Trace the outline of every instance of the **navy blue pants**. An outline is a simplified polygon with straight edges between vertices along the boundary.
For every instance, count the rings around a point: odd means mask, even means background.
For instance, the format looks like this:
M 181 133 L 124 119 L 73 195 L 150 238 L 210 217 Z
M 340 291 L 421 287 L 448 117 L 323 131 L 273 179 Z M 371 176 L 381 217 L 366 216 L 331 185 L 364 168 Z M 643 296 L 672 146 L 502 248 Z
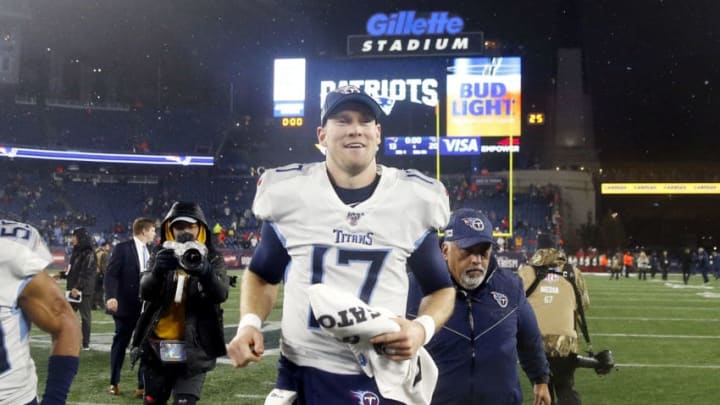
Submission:
M 129 344 L 137 321 L 137 317 L 120 317 L 114 316 L 115 328 L 115 332 L 112 343 L 111 348 L 110 362 L 111 366 L 111 376 L 110 381 L 111 385 L 119 384 L 123 365 L 125 360 L 126 350 Z M 137 387 L 140 388 L 144 387 L 141 371 L 138 371 L 138 378 Z
M 284 356 L 280 356 L 278 363 L 278 372 L 276 388 L 296 391 L 298 395 L 295 405 L 336 405 L 347 404 L 402 405 L 402 403 L 384 398 L 380 394 L 374 379 L 368 377 L 364 374 L 354 375 L 343 375 L 331 373 L 310 367 L 302 367 L 293 363 Z

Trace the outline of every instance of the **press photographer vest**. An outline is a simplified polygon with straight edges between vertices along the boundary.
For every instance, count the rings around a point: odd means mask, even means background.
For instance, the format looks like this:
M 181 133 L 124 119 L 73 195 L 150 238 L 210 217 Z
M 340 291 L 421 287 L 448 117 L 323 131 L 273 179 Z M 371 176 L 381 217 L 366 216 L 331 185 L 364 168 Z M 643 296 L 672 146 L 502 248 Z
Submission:
M 552 357 L 563 357 L 572 352 L 576 353 L 578 349 L 578 335 L 575 329 L 575 311 L 577 303 L 573 284 L 561 274 L 568 271 L 573 272 L 572 266 L 566 265 L 563 270 L 556 268 L 549 268 L 552 272 L 547 272 L 527 298 L 535 312 L 542 335 L 546 353 Z M 522 279 L 526 290 L 536 281 L 536 270 L 531 266 L 523 264 L 517 272 Z

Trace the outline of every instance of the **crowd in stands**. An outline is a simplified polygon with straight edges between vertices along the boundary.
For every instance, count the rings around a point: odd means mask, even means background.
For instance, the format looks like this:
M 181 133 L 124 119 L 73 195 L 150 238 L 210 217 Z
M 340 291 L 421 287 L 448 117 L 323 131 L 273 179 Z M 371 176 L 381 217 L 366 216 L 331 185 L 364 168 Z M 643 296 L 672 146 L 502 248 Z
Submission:
M 478 209 L 486 213 L 491 222 L 495 225 L 497 232 L 507 233 L 510 229 L 508 192 L 505 178 L 491 176 L 486 170 L 479 174 L 467 176 L 462 174 L 456 175 L 443 176 L 443 181 L 448 189 L 452 209 L 467 208 Z M 515 245 L 519 249 L 526 248 L 527 242 L 532 240 L 540 232 L 553 234 L 560 238 L 562 228 L 561 226 L 560 203 L 561 195 L 559 187 L 547 183 L 547 185 L 532 185 L 525 190 L 515 190 L 513 198 L 514 224 L 512 231 L 515 238 L 520 238 L 520 243 Z
M 119 241 L 130 237 L 132 220 L 139 215 L 160 219 L 174 200 L 198 200 L 212 222 L 214 235 L 220 247 L 251 249 L 257 243 L 259 226 L 250 209 L 255 192 L 259 162 L 273 167 L 282 156 L 275 152 L 268 162 L 264 153 L 252 153 L 274 144 L 261 135 L 250 142 L 249 120 L 230 126 L 227 119 L 207 112 L 137 108 L 129 105 L 125 108 L 101 108 L 20 102 L 5 103 L 0 114 L 1 145 L 125 153 L 163 153 L 214 154 L 217 165 L 211 168 L 165 168 L 54 162 L 1 160 L 0 215 L 37 225 L 51 246 L 66 246 L 70 230 L 78 226 L 87 227 L 99 239 Z M 486 213 L 498 232 L 507 233 L 512 227 L 517 239 L 514 245 L 521 249 L 540 231 L 561 234 L 559 188 L 552 185 L 538 185 L 514 192 L 514 216 L 509 215 L 507 179 L 484 170 L 477 172 L 444 175 L 442 180 L 447 186 L 453 210 L 466 207 L 479 209 Z
M 40 229 L 50 245 L 63 247 L 67 242 L 67 236 L 74 227 L 85 226 L 99 239 L 117 241 L 130 237 L 132 219 L 140 215 L 160 219 L 173 201 L 188 199 L 199 201 L 206 211 L 219 247 L 243 249 L 251 249 L 257 244 L 259 224 L 250 211 L 258 174 L 231 175 L 213 172 L 209 169 L 194 169 L 206 172 L 153 170 L 159 174 L 142 176 L 95 174 L 74 172 L 42 171 L 23 173 L 11 167 L 7 161 L 3 166 L 3 183 L 0 187 L 0 212 L 3 216 L 33 223 Z M 472 207 L 484 211 L 495 225 L 498 232 L 509 232 L 508 197 L 505 181 L 495 182 L 489 188 L 478 176 L 450 175 L 442 179 L 448 187 L 453 209 Z M 543 185 L 516 192 L 514 200 L 514 234 L 522 241 L 531 241 L 539 231 L 560 233 L 557 221 L 560 193 L 556 186 Z
M 118 111 L 99 109 L 88 106 L 84 108 L 64 108 L 60 106 L 43 106 L 22 104 L 4 103 L 0 109 L 0 133 L 2 137 L 0 144 L 12 146 L 119 153 L 160 154 L 168 153 L 207 154 L 220 142 L 227 119 L 209 111 L 133 109 L 126 111 Z

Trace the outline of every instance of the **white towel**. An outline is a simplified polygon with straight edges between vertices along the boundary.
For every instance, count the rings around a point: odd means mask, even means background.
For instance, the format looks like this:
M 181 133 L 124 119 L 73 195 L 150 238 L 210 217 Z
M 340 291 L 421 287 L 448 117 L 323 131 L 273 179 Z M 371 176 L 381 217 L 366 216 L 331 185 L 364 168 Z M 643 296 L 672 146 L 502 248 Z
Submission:
M 274 388 L 265 399 L 264 405 L 292 405 L 295 401 L 297 397 L 297 392 L 288 390 Z
M 430 404 L 437 380 L 438 374 L 437 366 L 427 351 L 422 347 L 414 359 L 401 361 L 390 360 L 386 356 L 377 353 L 369 339 L 380 334 L 400 331 L 400 325 L 391 319 L 398 316 L 383 308 L 373 308 L 351 294 L 322 284 L 314 284 L 308 290 L 310 302 L 313 312 L 323 331 L 342 341 L 346 342 L 366 375 L 374 378 L 382 396 L 386 398 L 409 404 L 425 405 Z

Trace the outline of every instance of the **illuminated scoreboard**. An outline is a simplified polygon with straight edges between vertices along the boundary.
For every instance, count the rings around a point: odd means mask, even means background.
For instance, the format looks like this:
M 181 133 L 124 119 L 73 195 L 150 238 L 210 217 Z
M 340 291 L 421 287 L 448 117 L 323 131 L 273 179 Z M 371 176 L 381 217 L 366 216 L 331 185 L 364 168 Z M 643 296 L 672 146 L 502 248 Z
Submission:
M 284 127 L 299 127 L 303 126 L 304 121 L 304 117 L 282 117 L 281 120 L 281 126 Z
M 515 138 L 511 146 L 508 138 L 502 139 L 497 138 L 483 139 L 479 137 L 439 137 L 439 154 L 442 156 L 469 156 L 478 155 L 484 153 L 506 153 L 510 152 L 515 153 L 519 153 L 519 139 Z M 408 136 L 404 137 L 384 137 L 384 155 L 389 156 L 436 156 L 438 149 L 438 138 L 430 136 L 426 137 L 416 136 Z
M 306 62 L 304 58 L 292 58 L 288 59 L 276 59 L 274 63 L 273 98 L 273 114 L 275 118 L 280 118 L 282 127 L 301 127 L 304 121 L 305 107 L 305 92 L 306 74 L 305 70 Z
M 435 137 L 409 137 L 385 137 L 384 140 L 385 154 L 393 156 L 411 156 L 434 155 L 436 154 L 437 144 Z
M 343 59 L 314 59 L 296 58 L 274 59 L 273 115 L 282 128 L 302 128 L 309 122 L 313 127 L 319 124 L 321 106 L 326 95 L 341 86 L 353 85 L 361 88 L 375 99 L 384 111 L 385 117 L 380 118 L 383 134 L 393 136 L 400 134 L 409 137 L 407 143 L 397 143 L 395 152 L 398 156 L 432 154 L 431 141 L 423 138 L 442 134 L 441 138 L 500 138 L 521 136 L 523 120 L 521 113 L 521 59 L 517 57 L 482 57 L 462 56 L 454 57 Z M 475 141 L 448 141 L 448 155 L 465 148 L 470 153 Z

